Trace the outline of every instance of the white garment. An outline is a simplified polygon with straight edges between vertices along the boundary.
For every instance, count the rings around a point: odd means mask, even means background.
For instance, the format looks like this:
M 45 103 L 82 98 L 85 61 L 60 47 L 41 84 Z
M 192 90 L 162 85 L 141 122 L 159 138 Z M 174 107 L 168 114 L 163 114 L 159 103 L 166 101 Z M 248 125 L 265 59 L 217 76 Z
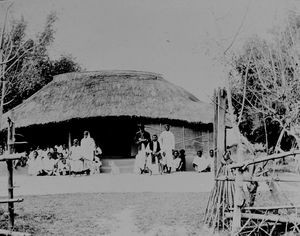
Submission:
M 203 156 L 202 157 L 196 156 L 193 161 L 193 165 L 194 163 L 197 167 L 197 171 L 201 172 L 202 171 L 206 169 L 207 169 L 207 167 L 211 165 L 211 160 Z
M 181 159 L 178 157 L 174 159 L 173 158 L 171 170 L 174 171 L 176 171 L 179 166 L 181 162 Z
M 70 149 L 70 159 L 75 160 L 80 160 L 78 159 L 82 158 L 82 150 L 80 146 L 72 146 Z
M 159 137 L 159 142 L 162 150 L 171 150 L 175 149 L 175 139 L 174 134 L 170 131 L 166 131 L 166 130 L 162 132 Z
M 88 137 L 82 139 L 81 142 L 82 153 L 84 158 L 88 160 L 93 161 L 94 156 L 94 152 L 96 148 L 95 142 L 93 138 L 91 138 L 88 134 Z
M 83 161 L 80 160 L 81 157 L 82 159 L 82 150 L 80 146 L 72 146 L 70 149 L 70 162 L 71 170 L 77 172 L 82 171 L 83 169 Z
M 140 173 L 140 169 L 144 169 L 146 162 L 146 149 L 144 144 L 141 144 L 141 149 L 139 150 L 137 156 L 136 154 L 135 163 L 135 167 L 134 169 L 135 173 Z
M 175 139 L 174 134 L 170 131 L 166 131 L 166 130 L 162 132 L 159 137 L 159 141 L 162 153 L 162 159 L 161 163 L 164 165 L 167 165 L 168 167 L 172 167 L 173 156 L 172 151 L 173 150 L 175 149 Z
M 101 155 L 102 153 L 102 149 L 98 146 L 96 149 L 96 153 L 97 155 Z
M 43 159 L 44 163 L 44 169 L 47 171 L 53 171 L 54 169 L 54 167 L 57 162 L 56 160 L 47 158 L 45 158 Z
M 28 174 L 31 175 L 37 175 L 40 170 L 39 162 L 38 157 L 35 159 L 32 157 L 30 159 L 29 157 L 28 164 Z
M 68 166 L 67 163 L 63 163 L 62 159 L 61 161 L 60 159 L 57 164 L 57 166 L 58 172 L 62 172 L 68 170 Z
M 57 152 L 59 153 L 63 153 L 63 149 L 61 145 L 60 146 L 56 146 Z

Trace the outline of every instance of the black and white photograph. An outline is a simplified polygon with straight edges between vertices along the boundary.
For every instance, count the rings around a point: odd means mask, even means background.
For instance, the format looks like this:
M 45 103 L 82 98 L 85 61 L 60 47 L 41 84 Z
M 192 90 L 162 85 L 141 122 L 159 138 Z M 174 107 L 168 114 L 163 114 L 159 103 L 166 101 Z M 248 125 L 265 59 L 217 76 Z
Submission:
M 191 236 L 283 236 L 300 235 L 300 0 L 0 0 L 0 235 L 13 236 Z

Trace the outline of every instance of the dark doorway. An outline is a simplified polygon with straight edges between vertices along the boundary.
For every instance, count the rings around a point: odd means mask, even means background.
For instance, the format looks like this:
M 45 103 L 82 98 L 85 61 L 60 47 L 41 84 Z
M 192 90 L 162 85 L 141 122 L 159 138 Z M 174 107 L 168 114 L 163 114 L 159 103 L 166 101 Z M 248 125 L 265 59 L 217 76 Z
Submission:
M 95 140 L 96 144 L 100 146 L 103 152 L 103 157 L 116 158 L 127 158 L 132 156 L 132 149 L 134 145 L 134 138 L 137 128 L 137 122 L 129 117 L 105 117 L 101 118 L 75 119 L 70 121 L 43 125 L 38 125 L 26 128 L 18 129 L 18 132 L 22 134 L 28 143 L 28 146 L 38 147 L 50 147 L 55 145 L 68 144 L 70 134 L 71 142 L 75 139 L 81 140 L 83 136 L 83 132 L 86 130 L 90 132 L 91 136 Z

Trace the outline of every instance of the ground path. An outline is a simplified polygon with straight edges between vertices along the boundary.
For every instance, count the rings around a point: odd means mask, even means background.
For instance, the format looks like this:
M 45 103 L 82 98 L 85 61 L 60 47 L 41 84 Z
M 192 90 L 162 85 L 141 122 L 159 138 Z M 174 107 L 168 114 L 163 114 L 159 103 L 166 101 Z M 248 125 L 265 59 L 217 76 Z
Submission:
M 211 173 L 179 172 L 181 173 L 177 173 L 162 175 L 151 175 L 121 174 L 115 175 L 107 174 L 103 174 L 88 176 L 39 176 L 16 175 L 14 178 L 15 191 L 15 195 L 41 195 L 54 194 L 77 193 L 101 193 L 114 192 L 112 193 L 125 192 L 210 192 L 213 185 L 213 177 Z M 7 196 L 7 176 L 0 176 L 0 196 Z
M 193 193 L 206 192 L 210 192 L 214 182 L 212 173 L 180 172 L 162 175 L 152 175 L 120 174 L 116 175 L 108 174 L 100 174 L 89 176 L 38 176 L 18 175 L 14 176 L 14 185 L 17 186 L 14 191 L 16 196 L 35 195 L 59 194 L 72 193 L 103 193 L 150 192 L 179 192 L 189 192 Z M 280 183 L 281 191 L 295 192 L 294 191 L 300 192 L 300 183 Z M 0 196 L 7 196 L 7 176 L 0 176 Z M 260 184 L 261 189 L 267 190 L 266 184 Z

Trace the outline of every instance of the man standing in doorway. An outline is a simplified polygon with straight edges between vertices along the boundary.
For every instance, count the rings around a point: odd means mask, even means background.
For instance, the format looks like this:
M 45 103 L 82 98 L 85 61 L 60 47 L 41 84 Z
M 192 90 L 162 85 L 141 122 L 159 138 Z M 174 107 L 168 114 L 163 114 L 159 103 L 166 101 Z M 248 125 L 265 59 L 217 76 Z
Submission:
M 152 175 L 153 169 L 157 169 L 160 174 L 162 174 L 162 168 L 160 162 L 161 158 L 161 154 L 160 151 L 161 151 L 159 142 L 158 141 L 158 137 L 155 133 L 152 137 L 152 141 L 150 142 L 149 143 L 146 149 L 147 157 L 147 167 L 149 171 L 149 174 Z
M 146 158 L 146 148 L 151 139 L 150 135 L 146 130 L 145 132 L 145 128 L 143 124 L 139 124 L 138 126 L 139 130 L 136 134 L 135 137 L 135 142 L 137 146 L 138 150 L 138 152 L 136 156 L 135 165 L 135 172 L 138 173 L 142 174 L 145 172 Z
M 162 154 L 162 163 L 164 167 L 163 168 L 164 170 L 167 169 L 167 172 L 170 173 L 173 159 L 173 153 L 172 153 L 175 148 L 175 139 L 174 135 L 170 130 L 170 125 L 166 124 L 165 127 L 165 131 L 164 131 L 160 134 L 159 141 L 161 146 Z

